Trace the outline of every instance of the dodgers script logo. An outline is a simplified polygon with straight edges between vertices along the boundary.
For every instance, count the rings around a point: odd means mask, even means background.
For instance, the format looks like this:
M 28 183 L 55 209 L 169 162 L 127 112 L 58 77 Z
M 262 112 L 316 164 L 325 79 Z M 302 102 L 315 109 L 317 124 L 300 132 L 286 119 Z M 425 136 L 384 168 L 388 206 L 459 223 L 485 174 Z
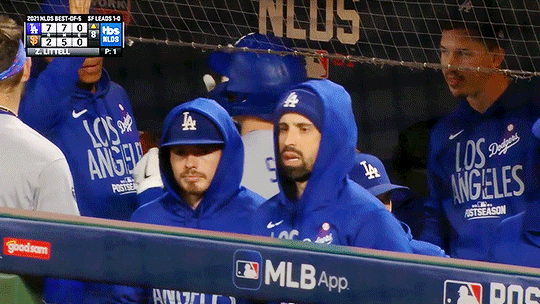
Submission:
M 262 280 L 261 277 L 262 257 L 260 253 L 256 251 L 248 250 L 239 250 L 235 252 L 233 260 L 234 260 L 233 270 L 234 268 L 233 281 L 236 287 L 243 289 L 257 290 L 260 288 Z
M 482 285 L 478 283 L 474 283 L 461 281 L 446 280 L 444 284 L 444 293 L 443 304 L 482 304 Z

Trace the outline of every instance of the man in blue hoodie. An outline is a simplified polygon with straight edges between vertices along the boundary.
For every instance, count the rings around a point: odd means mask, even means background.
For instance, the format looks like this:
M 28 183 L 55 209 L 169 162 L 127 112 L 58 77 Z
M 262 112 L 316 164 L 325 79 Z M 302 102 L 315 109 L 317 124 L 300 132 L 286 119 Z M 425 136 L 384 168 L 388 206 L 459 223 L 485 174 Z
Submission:
M 496 232 L 492 237 L 492 241 L 488 261 L 493 262 L 540 268 L 540 202 L 538 198 L 527 204 L 525 211 L 504 219 L 500 224 Z M 534 124 L 532 130 L 535 136 L 540 140 L 540 118 Z M 539 153 L 536 157 L 540 157 Z
M 300 240 L 319 243 L 352 246 L 394 251 L 411 252 L 407 237 L 400 224 L 378 199 L 347 177 L 353 165 L 357 138 L 357 130 L 351 104 L 350 96 L 344 88 L 328 80 L 312 80 L 303 83 L 286 92 L 277 107 L 274 129 L 274 142 L 277 166 L 277 175 L 280 192 L 262 205 L 257 211 L 254 220 L 254 234 L 286 239 Z
M 350 179 L 357 183 L 368 191 L 382 202 L 388 211 L 392 212 L 393 208 L 393 197 L 400 191 L 408 191 L 409 188 L 391 183 L 385 168 L 380 159 L 373 155 L 362 153 L 356 153 L 354 166 L 349 174 Z M 433 256 L 448 257 L 445 253 L 439 246 L 426 242 L 413 239 L 410 227 L 404 222 L 400 222 L 403 229 L 406 233 L 413 253 Z
M 130 100 L 122 87 L 112 81 L 103 66 L 103 57 L 58 57 L 48 58 L 49 62 L 44 70 L 29 80 L 19 110 L 20 119 L 58 146 L 66 157 L 74 182 L 74 188 L 78 207 L 82 216 L 121 220 L 127 220 L 137 207 L 136 189 L 132 173 L 134 167 L 141 157 L 142 150 Z M 46 280 L 44 290 L 44 300 L 49 303 L 101 303 L 101 299 L 110 293 L 108 285 L 103 284 L 62 280 Z M 91 0 L 72 0 L 68 1 L 64 0 L 45 0 L 40 8 L 42 13 L 67 13 L 78 14 L 88 14 Z
M 212 100 L 204 98 L 199 98 L 174 108 L 165 119 L 159 152 L 159 159 L 161 172 L 166 191 L 163 196 L 137 209 L 130 220 L 137 222 L 227 232 L 250 234 L 251 218 L 256 207 L 264 201 L 262 197 L 240 185 L 242 179 L 244 152 L 241 138 L 232 120 L 225 109 Z M 119 303 L 221 303 L 237 303 L 236 299 L 226 296 L 186 292 L 178 292 L 160 289 L 145 289 L 121 286 L 116 289 L 115 300 Z
M 420 239 L 441 246 L 451 257 L 475 260 L 486 260 L 490 241 L 499 223 L 504 219 L 523 211 L 531 199 L 538 191 L 538 181 L 540 166 L 538 156 L 538 141 L 531 132 L 532 125 L 540 115 L 539 90 L 538 80 L 513 81 L 505 74 L 495 70 L 504 67 L 505 52 L 501 45 L 505 32 L 484 8 L 484 1 L 467 1 L 467 9 L 456 10 L 450 22 L 444 23 L 440 44 L 444 77 L 452 94 L 460 99 L 456 110 L 438 122 L 432 130 L 430 142 L 430 152 L 427 167 L 430 196 L 425 205 L 426 216 Z M 473 70 L 458 67 L 473 67 Z

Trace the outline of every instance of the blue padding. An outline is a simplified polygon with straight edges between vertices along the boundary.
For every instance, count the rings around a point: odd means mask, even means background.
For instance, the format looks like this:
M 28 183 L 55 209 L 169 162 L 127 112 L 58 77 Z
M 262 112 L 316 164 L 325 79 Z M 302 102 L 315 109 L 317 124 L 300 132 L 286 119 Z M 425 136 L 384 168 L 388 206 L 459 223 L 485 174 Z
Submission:
M 457 303 L 460 287 L 465 285 L 473 296 L 482 297 L 485 304 L 491 296 L 502 293 L 489 293 L 493 288 L 500 290 L 514 284 L 526 290 L 540 285 L 540 270 L 450 259 L 401 254 L 298 242 L 242 237 L 237 235 L 179 229 L 165 228 L 161 231 L 159 226 L 129 224 L 126 229 L 119 221 L 91 220 L 97 224 L 41 221 L 28 218 L 10 218 L 0 213 L 0 235 L 4 244 L 4 251 L 0 260 L 0 271 L 4 272 L 81 280 L 89 280 L 130 285 L 148 286 L 261 299 L 313 303 Z M 50 260 L 6 255 L 5 238 L 12 238 L 46 242 L 51 243 Z M 154 231 L 144 230 L 154 226 Z

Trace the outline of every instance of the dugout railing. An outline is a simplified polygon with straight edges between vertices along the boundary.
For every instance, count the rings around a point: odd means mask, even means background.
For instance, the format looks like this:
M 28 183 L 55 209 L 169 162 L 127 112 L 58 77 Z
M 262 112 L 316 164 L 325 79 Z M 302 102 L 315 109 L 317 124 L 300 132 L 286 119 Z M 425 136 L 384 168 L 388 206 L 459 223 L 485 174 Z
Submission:
M 0 208 L 0 234 L 3 245 L 0 261 L 0 272 L 42 277 L 54 277 L 139 286 L 146 286 L 266 300 L 313 303 L 457 303 L 461 286 L 466 286 L 470 296 L 476 297 L 478 303 L 537 303 L 540 299 L 540 269 L 372 250 L 215 232 L 37 212 Z

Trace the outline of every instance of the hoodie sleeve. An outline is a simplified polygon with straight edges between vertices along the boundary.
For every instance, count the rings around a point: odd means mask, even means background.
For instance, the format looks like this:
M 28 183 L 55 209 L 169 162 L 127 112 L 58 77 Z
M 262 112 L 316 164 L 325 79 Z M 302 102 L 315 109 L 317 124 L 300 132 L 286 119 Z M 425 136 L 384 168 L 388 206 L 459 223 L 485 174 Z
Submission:
M 31 86 L 28 86 L 19 108 L 19 116 L 21 120 L 42 134 L 46 134 L 59 122 L 62 117 L 61 112 L 68 107 L 69 101 L 69 96 L 75 89 L 79 78 L 78 71 L 85 59 L 82 57 L 71 57 L 69 58 L 54 58 L 33 82 Z
M 117 285 L 113 287 L 112 303 L 119 304 L 123 304 L 150 303 L 150 299 L 148 298 L 148 294 L 149 290 L 144 288 L 120 285 Z
M 412 253 L 408 238 L 405 232 L 395 217 L 385 209 L 376 209 L 371 211 L 368 217 L 369 219 L 360 229 L 355 240 L 354 246 L 358 247 L 400 252 Z
M 449 249 L 445 245 L 447 242 L 447 237 L 444 232 L 445 231 L 445 223 L 447 223 L 442 205 L 443 199 L 441 192 L 444 186 L 444 182 L 440 179 L 437 168 L 441 166 L 437 162 L 436 156 L 438 149 L 437 147 L 441 141 L 439 139 L 440 129 L 436 126 L 431 135 L 430 141 L 429 156 L 427 166 L 427 178 L 430 196 L 426 201 L 424 205 L 424 219 L 423 230 L 420 235 L 419 239 L 439 246 L 446 250 Z

